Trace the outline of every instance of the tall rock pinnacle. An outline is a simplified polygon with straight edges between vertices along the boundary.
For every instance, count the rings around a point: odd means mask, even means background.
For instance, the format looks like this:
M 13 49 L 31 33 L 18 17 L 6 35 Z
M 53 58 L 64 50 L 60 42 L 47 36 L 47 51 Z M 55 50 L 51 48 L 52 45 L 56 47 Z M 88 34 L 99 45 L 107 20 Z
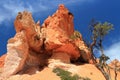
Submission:
M 44 22 L 44 26 L 47 27 L 51 27 L 56 28 L 54 27 L 62 29 L 64 31 L 65 31 L 68 36 L 72 35 L 74 31 L 73 17 L 73 14 L 70 12 L 69 12 L 67 8 L 64 8 L 66 7 L 62 4 L 61 4 L 56 12 L 57 13 L 55 13 L 51 16 L 48 17 Z

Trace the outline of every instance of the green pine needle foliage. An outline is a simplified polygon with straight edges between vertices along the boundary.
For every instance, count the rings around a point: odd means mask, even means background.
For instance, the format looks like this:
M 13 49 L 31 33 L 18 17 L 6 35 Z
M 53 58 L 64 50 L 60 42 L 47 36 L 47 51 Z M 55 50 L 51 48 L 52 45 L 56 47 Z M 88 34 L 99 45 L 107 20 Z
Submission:
M 113 30 L 113 24 L 106 22 L 105 23 L 101 24 L 103 23 L 98 23 L 95 27 L 94 25 L 94 29 L 92 33 L 94 34 L 92 35 L 95 35 L 97 37 L 101 37 L 102 38 L 109 33 L 110 30 Z
M 58 75 L 56 76 L 60 76 L 61 80 L 91 80 L 88 78 L 80 77 L 76 74 L 72 76 L 72 73 L 64 70 L 60 68 L 56 68 L 52 71 Z

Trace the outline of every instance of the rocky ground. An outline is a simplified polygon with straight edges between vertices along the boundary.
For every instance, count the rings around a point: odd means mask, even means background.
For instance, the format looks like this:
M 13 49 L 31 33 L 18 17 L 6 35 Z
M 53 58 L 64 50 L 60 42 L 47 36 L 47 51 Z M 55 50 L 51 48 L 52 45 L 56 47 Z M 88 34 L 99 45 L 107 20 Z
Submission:
M 32 74 L 27 73 L 29 74 L 25 73 L 27 74 L 22 74 L 21 75 L 19 74 L 11 76 L 9 79 L 6 80 L 49 80 L 47 79 L 52 80 L 61 80 L 59 76 L 56 76 L 56 74 L 52 72 L 52 70 L 53 69 L 46 67 L 41 71 L 36 71 L 36 73 Z M 79 76 L 91 78 L 89 79 L 94 80 L 105 80 L 104 76 L 102 74 L 94 65 L 90 64 L 86 64 L 82 65 L 76 66 L 77 67 L 73 69 L 77 70 L 76 74 L 80 75 Z M 112 71 L 111 70 L 112 80 L 114 80 L 114 72 Z M 117 80 L 119 80 L 120 78 L 120 71 L 118 74 Z M 30 72 L 32 72 L 32 69 L 34 73 L 34 69 L 31 68 L 29 71 Z
M 94 64 L 82 64 L 78 65 L 72 64 L 68 64 L 61 62 L 58 60 L 51 60 L 51 64 L 50 64 L 47 66 L 43 68 L 39 69 L 38 69 L 35 67 L 31 67 L 25 70 L 25 71 L 18 74 L 12 76 L 7 79 L 8 80 L 49 80 L 47 79 L 52 80 L 61 80 L 59 76 L 55 75 L 57 74 L 53 72 L 53 68 L 58 67 L 63 68 L 63 69 L 73 73 L 74 74 L 78 74 L 79 76 L 91 78 L 89 79 L 94 80 L 105 80 L 105 79 L 101 72 L 96 68 Z M 112 80 L 114 80 L 115 75 L 113 69 L 111 69 L 110 74 L 111 72 Z M 111 67 L 114 67 L 113 62 L 114 64 L 116 60 L 115 60 L 109 64 Z M 117 80 L 119 80 L 120 78 L 120 72 L 116 72 L 118 73 Z M 0 73 L 0 75 L 3 69 L 3 67 L 1 67 L 0 70 L 1 70 Z M 120 63 L 120 62 L 118 63 L 119 65 Z

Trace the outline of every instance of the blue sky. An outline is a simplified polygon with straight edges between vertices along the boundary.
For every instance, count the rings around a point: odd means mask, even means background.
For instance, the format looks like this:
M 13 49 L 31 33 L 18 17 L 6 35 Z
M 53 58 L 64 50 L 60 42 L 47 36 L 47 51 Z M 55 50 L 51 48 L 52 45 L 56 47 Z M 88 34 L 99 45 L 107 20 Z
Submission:
M 15 33 L 14 26 L 14 20 L 18 12 L 22 11 L 27 10 L 33 14 L 33 17 L 35 21 L 40 20 L 41 24 L 43 23 L 43 22 L 48 16 L 53 14 L 57 9 L 59 4 L 64 4 L 74 15 L 74 23 L 75 29 L 80 31 L 83 36 L 84 39 L 88 41 L 90 40 L 90 33 L 88 27 L 89 24 L 91 19 L 93 18 L 97 20 L 97 21 L 104 22 L 106 21 L 112 23 L 114 26 L 114 31 L 111 31 L 109 35 L 106 36 L 103 43 L 105 52 L 111 59 L 112 60 L 116 58 L 120 60 L 120 27 L 120 0 L 68 0 L 31 0 L 27 1 L 23 0 L 1 0 L 0 3 L 0 55 L 6 53 L 6 48 L 7 40 L 12 37 L 13 37 Z

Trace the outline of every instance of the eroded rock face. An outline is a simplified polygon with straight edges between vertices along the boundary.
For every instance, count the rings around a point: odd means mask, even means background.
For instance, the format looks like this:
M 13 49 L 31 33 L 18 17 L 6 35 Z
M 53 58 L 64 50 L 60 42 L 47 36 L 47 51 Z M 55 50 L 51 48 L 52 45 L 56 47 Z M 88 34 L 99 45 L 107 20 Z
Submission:
M 70 57 L 70 59 L 77 59 L 80 55 L 80 53 L 78 49 L 74 44 L 70 43 L 65 43 L 67 44 L 63 45 L 60 47 L 54 50 L 53 51 L 57 53 L 58 52 L 63 52 L 67 53 Z
M 6 54 L 5 54 L 1 56 L 0 59 L 0 67 L 1 69 L 4 65 L 4 61 L 5 61 Z
M 77 59 L 80 55 L 80 53 L 78 49 L 75 45 L 76 44 L 74 44 L 69 41 L 69 37 L 73 34 L 74 30 L 73 20 L 73 16 L 72 13 L 69 12 L 67 8 L 66 9 L 64 5 L 60 5 L 57 11 L 53 15 L 48 17 L 44 22 L 42 26 L 43 28 L 42 27 L 41 32 L 43 32 L 45 39 L 45 46 L 46 50 L 50 51 L 51 49 L 54 56 L 54 53 L 56 57 L 57 56 L 57 52 L 59 57 L 60 52 L 62 56 L 66 55 L 69 55 L 70 57 L 68 58 L 73 59 Z M 58 58 L 60 59 L 61 58 L 57 57 Z M 70 61 L 69 59 L 68 62 Z
M 114 67 L 119 68 L 120 68 L 120 61 L 116 59 L 114 59 L 114 60 L 110 62 L 109 66 L 113 68 L 116 68 Z
M 4 71 L 3 72 L 3 77 L 8 77 L 12 75 L 22 71 L 26 69 L 25 68 L 33 67 L 37 67 L 38 68 L 40 66 L 46 65 L 48 59 L 53 59 L 60 60 L 60 62 L 70 63 L 70 60 L 77 60 L 81 55 L 85 61 L 88 62 L 89 62 L 91 54 L 90 54 L 89 50 L 82 39 L 71 40 L 70 37 L 73 33 L 74 34 L 73 15 L 63 6 L 65 5 L 60 5 L 58 9 L 53 15 L 48 17 L 44 22 L 41 28 L 40 26 L 40 22 L 35 23 L 32 17 L 31 13 L 25 11 L 23 12 L 19 12 L 14 23 L 16 31 L 16 35 L 12 38 L 8 40 L 7 49 L 7 55 L 5 59 Z M 83 51 L 84 51 L 84 53 L 80 52 Z M 51 64 L 50 62 L 49 64 Z
M 64 5 L 59 5 L 59 7 L 57 11 L 56 10 L 56 14 L 55 12 L 52 16 L 49 16 L 44 22 L 43 26 L 45 27 L 56 28 L 61 28 L 64 32 L 65 30 L 66 35 L 70 36 L 71 35 L 73 34 L 74 30 L 73 20 L 73 16 L 71 12 L 69 12 L 67 8 L 66 9 Z
M 78 38 L 74 40 L 75 45 L 79 48 L 81 55 L 83 59 L 83 61 L 91 63 L 93 63 L 91 59 L 91 53 L 87 46 L 83 40 L 82 37 L 80 38 Z
M 15 36 L 14 38 L 9 39 L 7 46 L 7 55 L 5 59 L 5 64 L 4 65 L 3 72 L 2 76 L 5 77 L 7 76 L 8 77 L 13 74 L 15 74 L 19 71 L 23 69 L 25 62 L 27 58 L 28 52 L 28 48 L 27 39 L 24 32 L 22 31 L 23 32 L 18 32 Z
M 19 12 L 17 16 L 15 21 L 14 22 L 15 28 L 17 33 L 18 32 L 24 31 L 27 38 L 28 44 L 30 49 L 35 50 L 33 51 L 39 52 L 41 47 L 43 43 L 42 44 L 42 39 L 40 37 L 41 33 L 40 35 L 40 26 L 39 22 L 37 23 L 35 23 L 32 17 L 31 13 L 30 13 L 26 11 L 22 12 L 24 13 Z

